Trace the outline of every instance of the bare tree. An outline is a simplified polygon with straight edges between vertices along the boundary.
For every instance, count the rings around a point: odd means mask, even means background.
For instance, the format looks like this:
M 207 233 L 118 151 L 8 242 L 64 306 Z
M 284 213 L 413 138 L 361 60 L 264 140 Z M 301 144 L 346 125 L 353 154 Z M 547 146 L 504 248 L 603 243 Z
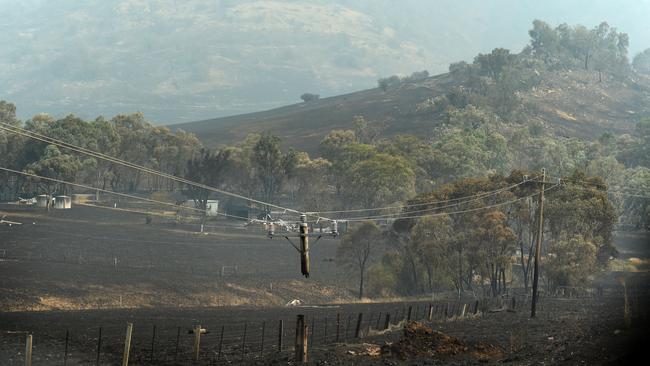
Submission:
M 337 263 L 359 270 L 359 299 L 363 298 L 364 290 L 365 271 L 368 267 L 370 260 L 376 255 L 377 249 L 382 240 L 380 228 L 373 222 L 367 221 L 352 230 L 348 231 L 341 240 L 337 249 Z

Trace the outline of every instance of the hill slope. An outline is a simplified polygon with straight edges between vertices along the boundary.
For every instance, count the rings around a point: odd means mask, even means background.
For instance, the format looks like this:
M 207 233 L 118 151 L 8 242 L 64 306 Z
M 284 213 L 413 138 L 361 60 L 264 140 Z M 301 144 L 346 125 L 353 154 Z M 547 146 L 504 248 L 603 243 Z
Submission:
M 498 46 L 518 51 L 527 43 L 527 31 L 536 17 L 556 24 L 564 22 L 594 25 L 605 19 L 631 35 L 631 54 L 646 48 L 650 33 L 643 15 L 650 13 L 650 4 L 633 0 L 617 1 L 564 1 L 442 0 L 431 2 L 416 0 L 320 0 L 307 2 L 294 0 L 147 1 L 135 0 L 83 1 L 65 0 L 56 1 L 36 0 L 14 1 L 0 0 L 3 15 L 0 30 L 0 99 L 15 103 L 22 120 L 41 112 L 59 116 L 73 113 L 87 119 L 142 110 L 148 119 L 158 123 L 183 122 L 273 108 L 296 101 L 301 93 L 310 92 L 330 96 L 370 87 L 381 77 L 426 69 L 433 73 L 444 72 L 450 62 L 471 59 L 477 52 L 486 52 Z
M 282 137 L 287 145 L 310 152 L 315 152 L 319 142 L 332 129 L 351 129 L 353 117 L 359 114 L 381 128 L 381 135 L 386 137 L 402 133 L 414 134 L 425 138 L 431 136 L 434 127 L 444 123 L 444 115 L 418 113 L 417 105 L 431 98 L 445 95 L 457 84 L 449 74 L 441 74 L 421 81 L 404 83 L 385 92 L 378 88 L 283 107 L 267 111 L 175 125 L 170 127 L 194 133 L 208 146 L 228 145 L 243 139 L 249 133 L 271 133 Z M 564 71 L 545 74 L 541 85 L 519 95 L 531 119 L 543 122 L 555 135 L 588 139 L 595 139 L 605 132 L 618 134 L 631 132 L 640 117 L 650 115 L 650 83 L 647 78 L 640 76 L 622 82 L 606 76 L 600 83 L 596 74 L 582 71 Z

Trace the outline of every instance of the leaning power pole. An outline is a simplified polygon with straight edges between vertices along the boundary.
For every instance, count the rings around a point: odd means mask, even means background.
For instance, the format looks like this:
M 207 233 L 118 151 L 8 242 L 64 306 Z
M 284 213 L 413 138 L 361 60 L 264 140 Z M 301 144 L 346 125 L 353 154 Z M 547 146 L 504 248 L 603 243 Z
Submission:
M 538 288 L 539 266 L 540 255 L 542 239 L 543 229 L 543 218 L 544 200 L 545 178 L 545 169 L 542 169 L 542 177 L 540 193 L 539 198 L 539 207 L 538 228 L 535 249 L 534 261 L 533 284 L 532 283 L 533 290 L 531 306 L 531 318 L 534 318 L 536 314 L 536 304 L 538 300 Z

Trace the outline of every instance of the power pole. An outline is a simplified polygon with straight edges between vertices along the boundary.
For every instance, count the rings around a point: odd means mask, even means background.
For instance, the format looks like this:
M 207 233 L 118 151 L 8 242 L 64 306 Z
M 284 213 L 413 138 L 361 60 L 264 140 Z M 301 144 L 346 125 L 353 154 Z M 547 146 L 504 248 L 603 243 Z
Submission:
M 543 218 L 544 200 L 545 178 L 545 169 L 542 169 L 542 179 L 539 200 L 539 206 L 538 229 L 536 241 L 535 252 L 535 256 L 533 278 L 533 292 L 531 306 L 531 318 L 534 318 L 536 315 L 536 304 L 538 300 L 538 288 L 539 266 L 540 255 L 542 238 L 543 230 Z
M 306 221 L 306 215 L 302 214 L 300 217 L 301 220 L 300 225 L 300 241 L 301 267 L 301 271 L 302 275 L 308 278 L 310 271 L 309 246 L 309 236 L 308 225 Z

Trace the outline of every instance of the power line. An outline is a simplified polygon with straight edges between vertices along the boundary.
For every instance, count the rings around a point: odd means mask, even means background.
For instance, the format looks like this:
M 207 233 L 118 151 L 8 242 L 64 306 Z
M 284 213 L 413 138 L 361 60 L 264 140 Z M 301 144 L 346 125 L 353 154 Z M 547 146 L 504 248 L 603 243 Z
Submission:
M 578 183 L 593 186 L 599 188 L 605 189 L 609 192 L 616 192 L 624 194 L 627 192 L 617 191 L 620 189 L 639 192 L 642 193 L 648 193 L 648 191 L 646 190 L 628 187 L 612 186 L 608 187 L 606 183 L 599 183 L 576 179 L 570 178 L 564 178 L 556 176 L 548 176 L 551 178 L 557 179 L 560 181 L 566 181 L 574 183 Z M 613 189 L 608 188 L 614 188 Z
M 413 219 L 427 217 L 434 217 L 448 215 L 461 214 L 473 212 L 503 206 L 509 204 L 515 203 L 538 195 L 540 193 L 536 193 L 529 195 L 525 196 L 512 200 L 491 205 L 470 209 L 457 211 L 438 213 L 420 215 L 410 216 L 395 217 L 395 219 Z M 559 183 L 548 188 L 544 189 L 545 192 L 553 189 L 559 186 Z M 357 221 L 366 221 L 367 219 L 359 218 L 361 219 L 355 219 L 347 220 L 352 222 Z
M 311 212 L 313 213 L 322 214 L 358 212 L 383 210 L 394 209 L 400 209 L 416 207 L 435 204 L 454 202 L 469 199 L 476 198 L 476 199 L 497 194 L 503 191 L 509 190 L 528 182 L 532 181 L 532 177 L 523 181 L 513 185 L 495 190 L 467 196 L 444 200 L 423 202 L 415 204 L 396 206 L 389 206 L 373 208 L 350 209 L 346 210 L 322 211 Z M 437 207 L 439 208 L 452 207 L 451 206 Z
M 176 181 L 236 198 L 245 200 L 262 205 L 276 208 L 293 213 L 302 214 L 300 211 L 265 202 L 226 191 L 200 183 L 195 182 L 133 163 L 101 153 L 75 145 L 31 131 L 2 122 L 0 122 L 0 129 L 23 136 L 61 147 L 97 158 L 129 167 L 137 170 L 142 171 Z M 311 214 L 308 216 L 316 217 L 324 220 L 333 221 L 327 218 Z
M 123 193 L 116 192 L 94 187 L 53 178 L 36 175 L 36 174 L 19 171 L 3 167 L 0 167 L 0 170 L 12 173 L 50 181 L 63 184 L 74 186 L 81 188 L 97 191 L 127 198 L 135 199 L 139 200 L 173 207 L 176 209 L 196 211 L 200 212 L 201 214 L 205 213 L 205 210 L 189 207 L 181 207 L 175 204 L 151 199 Z M 217 212 L 217 214 L 222 216 L 246 220 L 248 221 L 249 218 Z
M 480 194 L 469 196 L 466 197 L 477 197 L 465 201 L 459 202 L 452 204 L 411 211 L 400 213 L 378 215 L 368 216 L 362 216 L 346 218 L 345 220 L 356 219 L 376 219 L 389 218 L 397 216 L 404 214 L 412 214 L 426 212 L 463 205 L 472 202 L 476 201 L 483 198 L 493 196 L 499 193 L 510 190 L 518 186 L 533 180 L 528 179 L 514 185 L 497 190 Z M 425 205 L 423 204 L 417 204 L 420 205 Z

